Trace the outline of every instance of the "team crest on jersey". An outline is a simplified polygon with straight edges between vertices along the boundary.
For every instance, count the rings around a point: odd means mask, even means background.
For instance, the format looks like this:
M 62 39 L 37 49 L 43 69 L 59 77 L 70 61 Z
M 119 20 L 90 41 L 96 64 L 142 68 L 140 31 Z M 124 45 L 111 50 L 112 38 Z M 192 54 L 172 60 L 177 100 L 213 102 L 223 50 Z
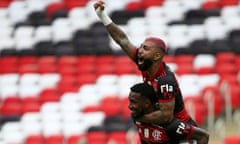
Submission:
M 157 141 L 161 140 L 161 134 L 162 132 L 158 130 L 154 130 L 152 133 L 152 135 L 155 141 Z

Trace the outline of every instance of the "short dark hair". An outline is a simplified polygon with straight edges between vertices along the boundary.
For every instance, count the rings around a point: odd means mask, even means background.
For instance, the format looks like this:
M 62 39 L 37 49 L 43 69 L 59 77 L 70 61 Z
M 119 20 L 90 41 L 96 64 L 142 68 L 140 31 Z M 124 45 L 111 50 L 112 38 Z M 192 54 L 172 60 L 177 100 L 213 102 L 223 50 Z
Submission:
M 129 89 L 133 92 L 140 93 L 142 97 L 143 97 L 150 100 L 152 104 L 155 104 L 157 101 L 158 100 L 157 97 L 156 93 L 153 87 L 154 86 L 152 86 L 147 83 L 138 83 L 134 85 Z

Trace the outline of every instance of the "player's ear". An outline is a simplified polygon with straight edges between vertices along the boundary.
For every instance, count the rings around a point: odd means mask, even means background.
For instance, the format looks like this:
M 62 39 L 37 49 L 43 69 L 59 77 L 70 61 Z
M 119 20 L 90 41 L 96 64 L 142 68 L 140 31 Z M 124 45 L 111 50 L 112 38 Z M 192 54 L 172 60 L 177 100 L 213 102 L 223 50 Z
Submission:
M 154 55 L 154 60 L 158 60 L 163 58 L 163 54 L 159 52 L 156 52 Z

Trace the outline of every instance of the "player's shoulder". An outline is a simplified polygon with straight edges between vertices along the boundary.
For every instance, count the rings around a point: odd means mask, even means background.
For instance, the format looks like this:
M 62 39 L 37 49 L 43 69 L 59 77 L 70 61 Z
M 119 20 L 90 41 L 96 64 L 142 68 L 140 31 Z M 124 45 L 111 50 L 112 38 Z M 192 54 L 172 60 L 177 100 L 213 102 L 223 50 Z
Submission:
M 163 73 L 165 74 L 160 75 L 161 80 L 163 80 L 174 81 L 175 79 L 175 73 L 171 70 L 167 64 L 164 64 L 164 72 Z

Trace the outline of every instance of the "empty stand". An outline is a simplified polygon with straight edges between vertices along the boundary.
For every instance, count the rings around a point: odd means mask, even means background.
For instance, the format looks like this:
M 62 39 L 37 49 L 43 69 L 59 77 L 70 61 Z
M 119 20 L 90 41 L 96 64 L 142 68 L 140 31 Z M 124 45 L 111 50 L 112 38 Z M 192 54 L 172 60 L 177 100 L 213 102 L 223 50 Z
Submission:
M 128 108 L 128 97 L 130 85 L 143 81 L 140 73 L 135 65 L 109 37 L 105 28 L 97 19 L 92 7 L 92 2 L 88 0 L 46 0 L 27 0 L 23 1 L 1 0 L 0 5 L 0 39 L 0 110 L 1 114 L 0 121 L 0 143 L 51 144 L 74 144 L 78 142 L 88 140 L 90 144 L 104 144 L 108 143 L 125 144 L 129 135 L 128 130 L 135 127 L 130 118 L 130 112 Z M 240 107 L 239 98 L 239 82 L 238 78 L 240 65 L 239 54 L 240 35 L 239 28 L 240 23 L 239 16 L 239 2 L 235 0 L 207 0 L 203 1 L 197 0 L 173 0 L 169 1 L 159 0 L 127 0 L 121 1 L 105 0 L 110 17 L 128 34 L 132 42 L 137 46 L 148 36 L 159 36 L 165 40 L 170 51 L 164 60 L 177 75 L 188 111 L 201 127 L 210 116 L 210 109 L 216 119 L 225 112 L 226 98 L 230 98 L 230 103 L 234 111 Z M 239 136 L 224 138 L 223 143 L 239 143 Z M 136 136 L 132 135 L 130 139 L 137 140 Z

